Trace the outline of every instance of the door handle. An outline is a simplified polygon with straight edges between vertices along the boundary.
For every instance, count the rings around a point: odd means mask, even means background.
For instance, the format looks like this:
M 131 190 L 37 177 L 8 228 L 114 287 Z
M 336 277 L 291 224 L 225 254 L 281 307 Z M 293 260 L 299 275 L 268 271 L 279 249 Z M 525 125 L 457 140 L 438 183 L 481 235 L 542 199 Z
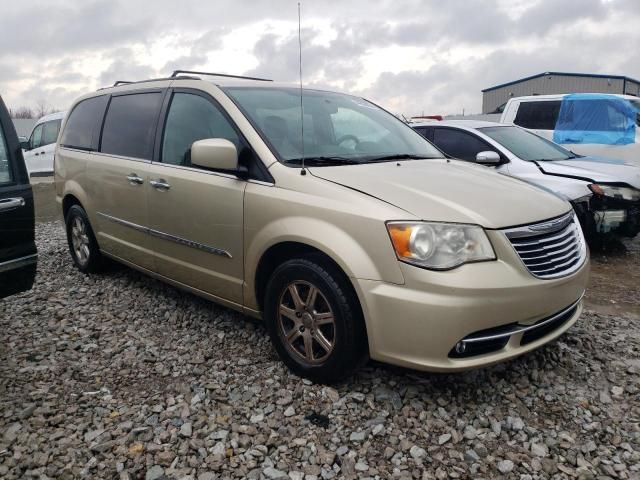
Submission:
M 126 177 L 130 184 L 135 185 L 139 185 L 143 184 L 144 180 L 136 174 L 132 173 Z
M 40 154 L 36 152 L 35 155 L 36 156 L 38 156 Z
M 41 151 L 40 154 L 45 154 L 45 151 Z
M 17 198 L 12 198 L 0 199 L 0 212 L 9 211 L 18 208 L 22 207 L 26 204 L 24 198 L 19 197 Z
M 167 181 L 163 179 L 159 179 L 157 180 L 151 180 L 150 182 L 151 186 L 159 190 L 164 191 L 170 189 L 171 185 L 166 182 Z

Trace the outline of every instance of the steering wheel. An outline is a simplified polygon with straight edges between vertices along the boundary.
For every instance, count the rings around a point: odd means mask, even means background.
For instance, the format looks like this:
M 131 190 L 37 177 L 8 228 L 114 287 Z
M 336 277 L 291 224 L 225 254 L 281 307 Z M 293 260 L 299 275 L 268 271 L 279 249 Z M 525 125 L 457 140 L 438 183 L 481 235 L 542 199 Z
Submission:
M 340 145 L 346 141 L 349 140 L 353 141 L 355 144 L 356 149 L 360 143 L 359 139 L 355 136 L 350 134 L 347 134 L 342 136 L 336 141 L 338 145 Z

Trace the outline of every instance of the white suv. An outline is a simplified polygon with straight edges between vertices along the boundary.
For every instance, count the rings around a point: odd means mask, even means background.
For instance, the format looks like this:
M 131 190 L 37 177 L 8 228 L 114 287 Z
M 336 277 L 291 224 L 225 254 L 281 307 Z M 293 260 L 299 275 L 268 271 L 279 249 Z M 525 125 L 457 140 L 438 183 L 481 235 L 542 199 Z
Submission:
M 583 155 L 601 156 L 623 160 L 640 167 L 640 98 L 628 95 L 606 94 L 582 94 L 573 94 L 528 96 L 513 98 L 508 101 L 499 122 L 518 125 L 531 130 L 544 137 Z

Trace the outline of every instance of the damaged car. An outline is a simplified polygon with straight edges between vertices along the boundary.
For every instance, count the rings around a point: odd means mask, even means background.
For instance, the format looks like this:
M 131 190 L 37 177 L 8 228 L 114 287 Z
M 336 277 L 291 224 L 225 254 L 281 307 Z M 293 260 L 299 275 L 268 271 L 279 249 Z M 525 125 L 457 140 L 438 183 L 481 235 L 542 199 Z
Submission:
M 601 241 L 604 236 L 611 234 L 626 237 L 635 237 L 640 231 L 640 169 L 622 160 L 580 155 L 518 126 L 471 120 L 413 123 L 411 126 L 451 157 L 490 166 L 500 173 L 517 178 L 550 191 L 569 201 L 574 207 L 589 243 Z

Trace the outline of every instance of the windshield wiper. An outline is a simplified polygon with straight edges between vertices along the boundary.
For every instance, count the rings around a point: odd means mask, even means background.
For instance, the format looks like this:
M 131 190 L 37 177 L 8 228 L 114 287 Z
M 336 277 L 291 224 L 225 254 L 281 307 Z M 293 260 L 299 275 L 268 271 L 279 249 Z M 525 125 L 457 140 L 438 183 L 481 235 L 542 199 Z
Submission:
M 338 156 L 313 156 L 315 157 L 295 158 L 283 160 L 285 164 L 291 164 L 302 165 L 303 159 L 305 165 L 323 166 L 327 166 L 347 164 L 357 164 L 362 163 L 356 160 L 350 158 Z
M 368 163 L 389 161 L 391 160 L 416 159 L 437 158 L 435 157 L 428 157 L 419 155 L 411 154 L 390 154 L 392 155 L 387 155 L 376 157 L 369 158 L 365 161 Z

